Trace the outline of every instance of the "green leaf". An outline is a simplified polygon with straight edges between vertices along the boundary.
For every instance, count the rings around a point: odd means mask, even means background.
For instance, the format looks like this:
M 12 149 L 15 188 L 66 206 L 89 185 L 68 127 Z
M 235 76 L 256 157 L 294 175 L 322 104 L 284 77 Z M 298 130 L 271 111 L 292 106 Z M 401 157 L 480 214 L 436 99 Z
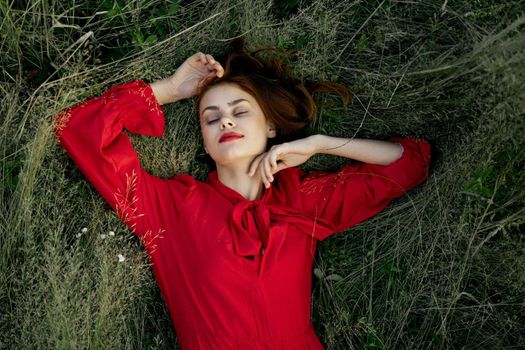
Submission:
M 140 46 L 143 44 L 144 40 L 144 36 L 140 30 L 141 29 L 135 29 L 132 36 L 133 41 L 136 46 Z
M 367 36 L 363 33 L 364 34 L 361 34 L 358 44 L 358 50 L 361 51 L 367 50 L 369 46 L 368 40 Z
M 384 44 L 385 39 L 385 35 L 383 31 L 382 30 L 378 30 L 375 35 L 376 45 L 380 47 Z
M 144 44 L 148 46 L 152 45 L 153 44 L 157 41 L 157 36 L 155 35 L 150 35 L 144 40 Z
M 22 160 L 17 159 L 7 161 L 4 168 L 3 185 L 8 191 L 13 192 L 18 184 L 19 178 L 19 173 L 22 167 Z
M 113 8 L 114 6 L 114 5 L 113 1 L 109 0 L 105 0 L 100 3 L 100 8 L 103 10 L 109 10 Z
M 113 8 L 109 10 L 103 15 L 108 18 L 114 17 L 120 14 L 120 9 L 118 8 Z
M 434 331 L 432 331 L 431 330 L 430 335 L 432 339 L 432 342 L 439 347 L 442 347 L 443 345 L 443 337 L 439 334 Z
M 343 279 L 343 277 L 337 274 L 331 274 L 327 276 L 326 275 L 326 280 L 339 281 Z
M 367 335 L 366 343 L 365 345 L 365 349 L 369 349 L 373 350 L 378 349 L 384 349 L 384 345 L 382 341 L 380 339 L 375 333 L 369 332 Z
M 299 35 L 296 39 L 295 44 L 296 45 L 294 45 L 296 49 L 300 49 L 304 47 L 306 43 L 306 36 L 304 35 Z
M 170 25 L 173 30 L 177 30 L 178 26 L 178 22 L 177 21 L 173 19 L 169 19 L 169 23 Z
M 392 274 L 396 273 L 401 272 L 401 269 L 400 269 L 392 264 L 394 263 L 388 263 L 382 267 L 382 271 L 386 274 Z
M 477 169 L 472 172 L 471 176 L 471 180 L 465 183 L 463 187 L 465 191 L 471 192 L 479 195 L 485 197 L 489 198 L 493 196 L 494 192 L 493 187 L 489 183 L 493 172 L 493 168 L 494 167 L 490 166 L 485 169 Z
M 168 15 L 172 16 L 176 14 L 178 12 L 179 8 L 179 2 L 177 1 L 172 1 L 171 6 L 170 6 L 168 11 Z

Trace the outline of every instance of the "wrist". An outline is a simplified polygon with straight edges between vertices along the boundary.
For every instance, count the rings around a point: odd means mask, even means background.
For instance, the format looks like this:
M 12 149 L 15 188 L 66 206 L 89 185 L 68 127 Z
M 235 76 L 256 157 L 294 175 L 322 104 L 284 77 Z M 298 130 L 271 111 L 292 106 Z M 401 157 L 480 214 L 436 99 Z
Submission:
M 327 141 L 327 136 L 322 134 L 315 134 L 308 137 L 313 145 L 314 149 L 314 153 L 322 153 L 323 149 L 327 148 L 326 147 Z
M 163 80 L 158 80 L 150 84 L 150 85 L 157 100 L 160 105 L 171 103 L 175 102 L 181 99 L 176 92 L 176 89 L 170 79 L 161 79 Z

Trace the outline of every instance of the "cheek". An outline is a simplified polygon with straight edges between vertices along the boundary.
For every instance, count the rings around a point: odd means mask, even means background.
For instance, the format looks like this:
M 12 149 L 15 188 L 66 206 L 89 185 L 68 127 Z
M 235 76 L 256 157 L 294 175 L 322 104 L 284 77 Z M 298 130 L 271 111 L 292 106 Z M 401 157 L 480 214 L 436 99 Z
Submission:
M 202 128 L 201 126 L 201 137 L 203 141 L 204 145 L 207 145 L 211 137 L 211 134 L 209 130 L 206 130 L 206 128 Z

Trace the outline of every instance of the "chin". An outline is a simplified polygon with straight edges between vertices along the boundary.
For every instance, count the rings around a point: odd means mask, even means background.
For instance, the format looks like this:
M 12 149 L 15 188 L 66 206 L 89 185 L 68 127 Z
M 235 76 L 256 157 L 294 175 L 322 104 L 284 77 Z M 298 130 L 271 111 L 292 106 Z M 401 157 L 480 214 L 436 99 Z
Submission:
M 226 155 L 222 154 L 219 156 L 216 155 L 212 157 L 216 164 L 226 166 L 230 165 L 234 165 L 237 163 L 241 163 L 249 161 L 251 163 L 256 157 L 263 152 L 256 153 L 246 152 L 232 152 Z

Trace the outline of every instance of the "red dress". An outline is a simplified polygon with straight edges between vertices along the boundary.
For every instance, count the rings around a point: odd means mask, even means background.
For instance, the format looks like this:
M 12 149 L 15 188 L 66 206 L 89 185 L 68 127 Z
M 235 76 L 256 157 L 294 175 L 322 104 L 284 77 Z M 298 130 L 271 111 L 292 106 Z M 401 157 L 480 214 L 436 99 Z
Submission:
M 210 173 L 206 182 L 201 182 L 184 173 L 168 179 L 157 178 L 141 169 L 136 153 L 124 131 L 151 136 L 161 136 L 164 131 L 164 115 L 150 87 L 141 80 L 111 88 L 100 97 L 96 97 L 58 115 L 55 126 L 58 141 L 97 190 L 140 239 L 148 253 L 157 282 L 168 308 L 182 349 L 324 349 L 310 322 L 311 296 L 311 272 L 317 241 L 350 227 L 380 212 L 389 202 L 425 180 L 428 173 L 430 145 L 421 139 L 391 139 L 405 146 L 402 158 L 387 166 L 381 166 L 359 163 L 344 166 L 336 173 L 320 171 L 307 174 L 296 168 L 289 168 L 278 173 L 271 187 L 257 200 L 249 201 L 219 181 L 216 172 Z

